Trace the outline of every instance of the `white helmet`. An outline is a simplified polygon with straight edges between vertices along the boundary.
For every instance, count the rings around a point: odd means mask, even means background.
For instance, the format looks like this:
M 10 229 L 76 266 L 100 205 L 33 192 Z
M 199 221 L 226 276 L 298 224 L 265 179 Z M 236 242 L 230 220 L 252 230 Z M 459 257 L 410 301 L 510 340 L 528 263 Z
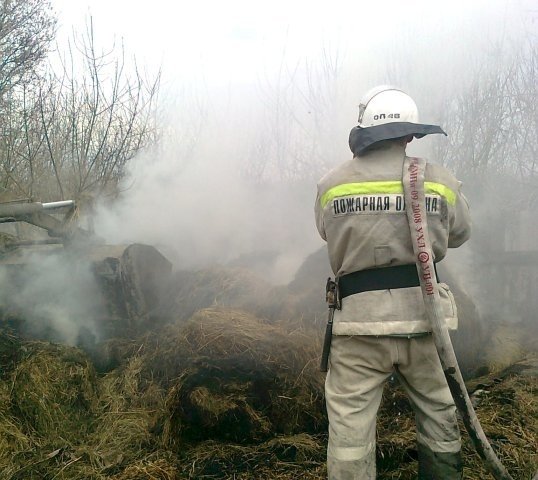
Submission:
M 359 108 L 359 127 L 364 128 L 394 122 L 404 122 L 419 123 L 418 110 L 414 100 L 400 89 L 387 85 L 383 85 L 372 89 L 365 94 L 360 103 Z
M 374 88 L 367 92 L 360 102 L 359 111 L 358 126 L 353 128 L 350 133 L 349 144 L 354 155 L 361 155 L 374 143 L 384 140 L 404 137 L 412 135 L 416 138 L 421 138 L 426 135 L 440 133 L 446 135 L 440 126 L 419 123 L 418 109 L 412 98 L 400 89 L 392 86 L 383 85 Z

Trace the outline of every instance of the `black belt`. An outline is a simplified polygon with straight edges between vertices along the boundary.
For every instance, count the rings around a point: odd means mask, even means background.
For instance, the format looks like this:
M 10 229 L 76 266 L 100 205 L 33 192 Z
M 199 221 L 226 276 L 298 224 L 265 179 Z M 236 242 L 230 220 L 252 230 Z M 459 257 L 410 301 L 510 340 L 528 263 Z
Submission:
M 351 295 L 367 291 L 404 288 L 420 286 L 420 282 L 417 271 L 417 267 L 414 264 L 363 270 L 344 275 L 338 278 L 338 294 L 340 299 L 344 298 Z M 435 270 L 437 281 L 439 281 L 436 270 Z

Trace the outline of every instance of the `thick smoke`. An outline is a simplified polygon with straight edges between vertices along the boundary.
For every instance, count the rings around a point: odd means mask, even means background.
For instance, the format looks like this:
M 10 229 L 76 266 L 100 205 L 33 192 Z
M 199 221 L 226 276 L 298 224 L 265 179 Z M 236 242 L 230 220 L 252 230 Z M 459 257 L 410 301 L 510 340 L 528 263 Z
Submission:
M 64 251 L 63 246 L 56 248 L 34 248 L 28 251 L 18 251 L 14 264 L 6 263 L 0 269 L 0 301 L 5 319 L 30 337 L 44 338 L 68 343 L 72 345 L 80 344 L 84 335 L 84 342 L 95 341 L 99 336 L 96 320 L 104 317 L 104 313 L 101 294 L 89 261 L 85 256 Z
M 143 242 L 157 246 L 179 269 L 190 269 L 215 264 L 233 264 L 247 266 L 256 269 L 269 280 L 278 283 L 287 283 L 306 255 L 322 244 L 317 239 L 311 210 L 314 200 L 314 186 L 300 181 L 285 183 L 257 183 L 243 176 L 231 157 L 227 167 L 222 156 L 231 155 L 215 146 L 215 152 L 209 156 L 209 166 L 195 160 L 180 173 L 170 157 L 151 159 L 143 155 L 137 161 L 137 178 L 132 187 L 111 210 L 102 209 L 96 228 L 105 233 L 109 242 L 117 243 Z

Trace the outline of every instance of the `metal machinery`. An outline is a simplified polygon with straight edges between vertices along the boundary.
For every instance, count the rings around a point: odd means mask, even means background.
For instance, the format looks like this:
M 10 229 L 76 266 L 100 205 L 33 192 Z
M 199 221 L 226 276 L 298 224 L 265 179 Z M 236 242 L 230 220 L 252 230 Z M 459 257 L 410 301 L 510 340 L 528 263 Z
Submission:
M 159 306 L 163 291 L 171 275 L 172 265 L 155 247 L 140 244 L 122 245 L 106 245 L 102 239 L 77 225 L 77 209 L 73 200 L 48 203 L 26 202 L 0 203 L 0 229 L 12 232 L 0 232 L 0 321 L 14 323 L 23 328 L 30 311 L 34 327 L 40 315 L 40 303 L 47 303 L 48 317 L 58 304 L 64 303 L 70 307 L 61 309 L 61 315 L 84 317 L 71 319 L 79 325 L 87 323 L 89 330 L 95 331 L 100 339 L 123 337 L 140 333 L 150 328 L 155 319 L 154 313 Z

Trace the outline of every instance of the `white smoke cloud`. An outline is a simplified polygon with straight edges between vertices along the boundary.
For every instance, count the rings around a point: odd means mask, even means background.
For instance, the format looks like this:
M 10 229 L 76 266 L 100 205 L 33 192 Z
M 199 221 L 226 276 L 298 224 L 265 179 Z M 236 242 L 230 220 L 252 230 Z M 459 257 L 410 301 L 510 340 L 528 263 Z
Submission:
M 103 304 L 98 284 L 92 271 L 90 262 L 83 254 L 65 251 L 62 246 L 45 247 L 32 247 L 27 250 L 23 248 L 16 253 L 14 262 L 7 261 L 0 269 L 0 302 L 6 321 L 22 321 L 21 329 L 29 335 L 61 341 L 73 345 L 79 344 L 81 331 L 98 339 L 99 335 L 96 319 L 104 317 Z
M 229 263 L 242 256 L 274 251 L 273 264 L 263 272 L 270 279 L 281 282 L 290 278 L 302 259 L 322 244 L 314 227 L 313 210 L 316 179 L 329 169 L 351 157 L 347 144 L 348 131 L 355 124 L 359 99 L 364 91 L 376 84 L 398 82 L 415 97 L 425 122 L 436 123 L 443 98 L 457 91 L 456 85 L 485 46 L 497 38 L 499 25 L 508 27 L 515 22 L 518 13 L 507 14 L 505 2 L 471 4 L 458 3 L 458 13 L 432 8 L 427 2 L 391 3 L 390 16 L 384 8 L 364 7 L 358 12 L 371 18 L 368 22 L 350 22 L 356 5 L 345 16 L 337 15 L 320 31 L 306 30 L 299 43 L 298 36 L 304 26 L 301 16 L 294 16 L 287 29 L 271 29 L 271 47 L 266 41 L 256 57 L 242 57 L 242 75 L 234 75 L 219 66 L 227 61 L 236 66 L 238 59 L 233 49 L 216 48 L 204 53 L 205 67 L 196 70 L 199 82 L 194 87 L 191 79 L 197 75 L 191 71 L 187 79 L 188 89 L 179 77 L 173 63 L 165 88 L 163 139 L 157 150 L 142 152 L 131 164 L 127 190 L 116 205 L 100 207 L 96 228 L 110 243 L 141 241 L 158 246 L 181 269 L 216 263 Z M 411 143 L 409 154 L 434 156 L 430 138 Z M 269 179 L 245 174 L 253 164 L 260 171 L 266 163 Z M 293 181 L 281 174 L 286 168 L 299 173 Z M 208 68 L 216 51 L 220 57 L 213 68 Z M 243 32 L 249 42 L 262 41 Z M 177 88 L 181 89 L 181 96 L 173 98 Z M 328 32 L 337 33 L 330 42 Z M 452 22 L 456 15 L 462 21 Z M 307 42 L 308 48 L 297 48 Z

